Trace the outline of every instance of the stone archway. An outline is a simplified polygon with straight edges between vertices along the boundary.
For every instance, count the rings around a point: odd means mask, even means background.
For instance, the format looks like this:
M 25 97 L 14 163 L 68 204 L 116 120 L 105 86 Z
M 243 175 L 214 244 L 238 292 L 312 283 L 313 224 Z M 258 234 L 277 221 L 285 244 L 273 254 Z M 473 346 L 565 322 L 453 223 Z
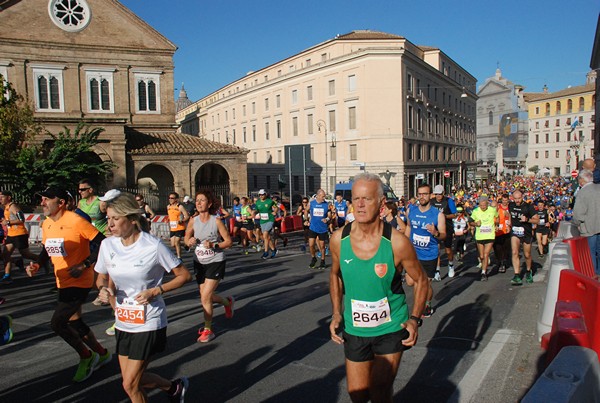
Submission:
M 156 211 L 166 211 L 166 206 L 168 203 L 168 196 L 170 192 L 174 191 L 174 179 L 173 175 L 169 169 L 159 164 L 149 164 L 142 168 L 138 174 L 136 182 L 138 191 L 144 195 L 146 202 Z
M 214 163 L 206 163 L 200 167 L 195 176 L 195 180 L 194 181 L 196 190 L 203 188 L 211 189 L 220 200 L 223 206 L 230 206 L 232 203 L 232 196 L 230 190 L 230 176 L 226 169 L 221 165 Z

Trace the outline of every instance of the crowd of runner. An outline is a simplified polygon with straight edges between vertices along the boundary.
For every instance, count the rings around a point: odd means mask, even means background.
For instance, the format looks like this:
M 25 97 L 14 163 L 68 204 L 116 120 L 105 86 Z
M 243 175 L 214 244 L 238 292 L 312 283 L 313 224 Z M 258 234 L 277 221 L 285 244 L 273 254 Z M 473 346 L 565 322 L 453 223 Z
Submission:
M 468 187 L 419 184 L 415 197 L 386 200 L 382 193 L 383 186 L 375 175 L 361 174 L 354 183 L 352 199 L 346 201 L 339 192 L 331 201 L 321 188 L 312 197 L 304 196 L 296 209 L 261 188 L 257 197 L 235 197 L 230 211 L 224 209 L 211 191 L 202 190 L 180 202 L 178 192 L 169 193 L 168 210 L 170 249 L 149 231 L 154 213 L 141 194 L 133 195 L 113 189 L 98 197 L 93 181 L 85 179 L 79 183 L 77 199 L 63 188 L 51 187 L 39 194 L 44 217 L 42 224 L 42 251 L 38 256 L 30 251 L 25 217 L 10 191 L 0 191 L 0 202 L 5 210 L 1 227 L 3 274 L 0 285 L 11 286 L 13 265 L 24 267 L 23 259 L 30 260 L 26 273 L 32 277 L 51 262 L 56 279 L 58 302 L 50 322 L 53 331 L 76 351 L 80 361 L 72 381 L 81 382 L 112 359 L 111 353 L 99 343 L 83 318 L 82 307 L 93 288 L 98 290 L 97 304 L 110 305 L 114 312 L 114 323 L 106 332 L 115 336 L 124 389 L 133 402 L 147 401 L 146 388 L 161 388 L 175 401 L 183 401 L 188 384 L 187 377 L 167 380 L 146 370 L 151 357 L 165 349 L 167 321 L 165 305 L 162 295 L 182 286 L 193 278 L 180 259 L 185 250 L 193 254 L 193 266 L 204 316 L 204 325 L 198 329 L 198 343 L 213 341 L 213 305 L 223 305 L 226 319 L 233 317 L 235 297 L 218 295 L 216 290 L 226 273 L 226 249 L 238 242 L 244 255 L 254 250 L 261 259 L 276 259 L 280 247 L 287 247 L 288 239 L 282 231 L 282 221 L 289 215 L 301 216 L 304 230 L 303 250 L 310 252 L 308 268 L 320 271 L 330 266 L 333 310 L 331 330 L 333 342 L 345 343 L 349 392 L 358 396 L 378 392 L 361 380 L 369 369 L 353 363 L 371 362 L 375 357 L 402 351 L 391 344 L 409 347 L 415 343 L 418 325 L 434 313 L 432 282 L 443 280 L 442 268 L 447 266 L 447 278 L 453 278 L 470 242 L 475 244 L 481 281 L 486 281 L 490 275 L 504 273 L 512 267 L 511 286 L 533 283 L 532 249 L 534 242 L 540 259 L 546 256 L 549 241 L 556 235 L 559 222 L 573 219 L 573 204 L 577 184 L 566 178 L 515 177 Z M 362 264 L 380 253 L 384 263 L 375 263 L 375 273 L 385 283 L 381 292 L 364 292 L 359 289 L 374 280 L 354 277 L 351 261 Z M 389 327 L 396 336 L 369 352 L 360 348 L 361 337 L 378 338 L 388 333 Z M 403 284 L 415 288 L 415 302 L 410 316 L 404 300 L 388 289 L 397 290 Z M 3 315 L 0 319 L 3 345 L 12 340 L 11 318 Z M 337 335 L 343 316 L 347 330 L 343 336 Z M 385 326 L 392 318 L 410 326 Z M 399 354 L 387 363 L 397 370 Z M 175 277 L 165 283 L 164 273 L 173 273 Z M 16 249 L 20 252 L 20 259 L 11 257 Z M 385 301 L 375 308 L 374 301 Z

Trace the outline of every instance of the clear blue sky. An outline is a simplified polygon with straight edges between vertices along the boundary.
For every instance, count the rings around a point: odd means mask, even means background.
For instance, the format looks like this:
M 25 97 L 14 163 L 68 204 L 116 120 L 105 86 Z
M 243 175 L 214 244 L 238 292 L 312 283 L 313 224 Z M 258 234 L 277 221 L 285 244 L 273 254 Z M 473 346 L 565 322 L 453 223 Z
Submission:
M 230 0 L 122 0 L 120 1 L 179 47 L 175 55 L 175 85 L 178 89 L 183 81 L 190 100 L 195 101 L 254 70 L 260 69 L 340 34 L 359 29 L 370 29 L 404 36 L 414 44 L 438 47 L 478 79 L 478 87 L 489 77 L 494 75 L 498 62 L 504 77 L 525 87 L 527 92 L 540 92 L 545 83 L 552 92 L 568 87 L 584 84 L 589 65 L 600 5 L 599 0 L 462 0 L 458 1 L 446 0 L 413 1 L 403 0 L 306 0 L 302 1 Z

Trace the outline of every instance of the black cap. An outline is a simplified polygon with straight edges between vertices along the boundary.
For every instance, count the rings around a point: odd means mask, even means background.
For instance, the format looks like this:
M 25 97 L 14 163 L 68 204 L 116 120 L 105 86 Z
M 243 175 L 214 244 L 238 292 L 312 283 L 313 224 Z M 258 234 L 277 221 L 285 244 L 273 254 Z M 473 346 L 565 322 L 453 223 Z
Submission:
M 42 197 L 45 197 L 51 199 L 58 198 L 67 201 L 72 197 L 69 192 L 63 189 L 55 187 L 48 187 L 43 191 L 39 193 Z

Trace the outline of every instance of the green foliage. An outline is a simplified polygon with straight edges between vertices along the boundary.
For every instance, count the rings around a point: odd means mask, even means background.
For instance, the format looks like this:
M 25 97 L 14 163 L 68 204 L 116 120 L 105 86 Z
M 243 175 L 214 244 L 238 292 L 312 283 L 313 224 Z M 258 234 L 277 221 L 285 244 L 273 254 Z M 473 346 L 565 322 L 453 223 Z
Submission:
M 98 139 L 104 128 L 95 128 L 80 122 L 73 132 L 67 127 L 57 135 L 47 133 L 52 139 L 41 145 L 32 145 L 21 149 L 17 161 L 17 167 L 23 174 L 21 178 L 23 187 L 29 191 L 35 192 L 41 190 L 47 186 L 58 186 L 69 189 L 75 185 L 80 179 L 89 178 L 104 179 L 109 171 L 114 167 L 113 163 L 100 161 L 93 151 L 93 147 L 98 143 Z
M 529 171 L 535 173 L 533 174 L 537 174 L 540 169 L 538 166 L 539 165 L 535 165 L 533 166 L 528 169 Z

